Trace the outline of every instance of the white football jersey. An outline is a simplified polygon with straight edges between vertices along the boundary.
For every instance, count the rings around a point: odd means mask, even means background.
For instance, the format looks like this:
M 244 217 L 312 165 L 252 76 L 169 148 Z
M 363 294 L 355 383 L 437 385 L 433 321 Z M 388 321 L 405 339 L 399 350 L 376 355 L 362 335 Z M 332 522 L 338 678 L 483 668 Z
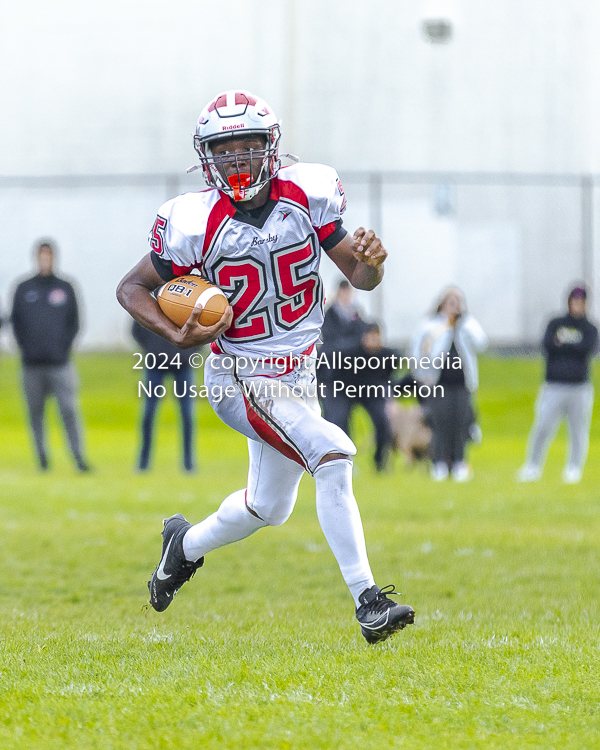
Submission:
M 149 238 L 154 266 L 164 280 L 197 271 L 221 288 L 228 297 L 234 312 L 233 324 L 219 339 L 214 351 L 255 358 L 301 354 L 317 341 L 323 321 L 323 293 L 319 270 L 321 248 L 328 250 L 338 244 L 346 234 L 341 221 L 346 202 L 342 186 L 334 169 L 323 165 L 302 163 L 282 168 L 271 182 L 270 198 L 265 206 L 250 213 L 239 211 L 225 194 L 215 189 L 183 194 L 165 203 L 160 209 Z

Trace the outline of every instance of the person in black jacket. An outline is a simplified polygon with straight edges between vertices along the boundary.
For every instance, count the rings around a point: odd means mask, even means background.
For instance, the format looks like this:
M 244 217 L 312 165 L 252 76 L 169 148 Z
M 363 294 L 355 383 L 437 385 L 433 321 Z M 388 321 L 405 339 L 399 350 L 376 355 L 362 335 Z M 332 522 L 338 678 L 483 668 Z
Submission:
M 21 353 L 23 373 L 23 383 L 34 441 L 40 468 L 47 471 L 49 463 L 45 439 L 44 420 L 45 405 L 48 397 L 55 395 L 66 431 L 71 451 L 79 471 L 85 472 L 90 468 L 84 457 L 82 445 L 82 433 L 77 404 L 77 377 L 75 369 L 70 360 L 72 344 L 79 330 L 79 314 L 76 296 L 72 285 L 54 274 L 55 251 L 51 243 L 46 241 L 38 244 L 36 250 L 37 274 L 19 284 L 15 292 L 12 306 L 11 319 L 14 334 Z
M 541 477 L 548 447 L 560 421 L 566 417 L 569 435 L 569 449 L 563 479 L 567 484 L 580 482 L 587 455 L 594 393 L 590 378 L 590 361 L 598 347 L 598 329 L 586 318 L 586 288 L 577 285 L 568 295 L 568 314 L 551 320 L 547 327 L 543 341 L 546 363 L 545 381 L 540 390 L 536 405 L 535 420 L 529 437 L 526 462 L 519 471 L 517 477 L 520 481 L 536 481 Z
M 146 370 L 146 385 L 151 380 L 153 389 L 162 384 L 165 377 L 172 376 L 174 380 L 174 389 L 180 409 L 182 430 L 183 467 L 186 472 L 193 472 L 195 468 L 194 452 L 193 399 L 189 387 L 195 383 L 194 371 L 190 363 L 190 358 L 198 349 L 190 349 L 183 351 L 160 336 L 150 331 L 134 321 L 132 328 L 132 335 L 145 354 L 154 354 L 156 367 Z M 141 426 L 142 439 L 138 462 L 138 471 L 145 471 L 149 468 L 153 439 L 153 430 L 155 415 L 160 398 L 153 394 L 144 396 L 144 408 Z M 166 370 L 159 366 L 166 365 Z
M 374 461 L 377 471 L 384 471 L 387 465 L 392 439 L 392 433 L 389 416 L 386 410 L 387 396 L 400 352 L 382 345 L 380 328 L 376 323 L 366 324 L 359 346 L 342 351 L 342 357 L 361 365 L 345 371 L 344 385 L 351 387 L 344 390 L 339 389 L 331 402 L 333 421 L 349 435 L 349 420 L 353 407 L 360 405 L 366 410 L 372 422 L 375 432 L 375 445 Z M 367 366 L 362 366 L 363 361 Z
M 319 359 L 323 364 L 318 367 L 318 380 L 323 384 L 322 391 L 322 405 L 324 418 L 329 421 L 338 424 L 340 409 L 345 407 L 336 405 L 335 400 L 338 396 L 333 396 L 332 385 L 334 380 L 344 380 L 346 372 L 336 369 L 333 364 L 337 359 L 339 353 L 359 346 L 363 334 L 367 327 L 367 323 L 363 320 L 353 298 L 353 288 L 347 280 L 343 279 L 339 284 L 333 302 L 325 312 L 321 335 L 322 344 L 319 348 Z

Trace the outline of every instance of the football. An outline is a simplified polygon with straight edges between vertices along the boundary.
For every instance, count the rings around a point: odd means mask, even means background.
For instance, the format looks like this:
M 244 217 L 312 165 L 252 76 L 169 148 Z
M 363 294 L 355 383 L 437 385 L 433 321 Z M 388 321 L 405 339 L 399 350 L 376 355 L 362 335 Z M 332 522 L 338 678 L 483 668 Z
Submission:
M 174 279 L 161 286 L 157 293 L 157 300 L 161 309 L 168 318 L 181 328 L 188 320 L 196 303 L 199 301 L 203 308 L 198 322 L 204 326 L 210 326 L 216 324 L 221 318 L 229 303 L 227 298 L 220 288 L 199 275 L 186 275 Z

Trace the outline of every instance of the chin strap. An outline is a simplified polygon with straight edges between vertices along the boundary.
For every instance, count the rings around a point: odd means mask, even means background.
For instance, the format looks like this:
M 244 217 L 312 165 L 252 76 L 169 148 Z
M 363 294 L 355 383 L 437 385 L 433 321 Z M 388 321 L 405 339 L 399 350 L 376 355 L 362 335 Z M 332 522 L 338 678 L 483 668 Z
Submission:
M 245 196 L 246 190 L 251 184 L 252 179 L 250 173 L 240 173 L 228 177 L 228 182 L 234 193 L 234 200 L 237 201 L 244 200 Z

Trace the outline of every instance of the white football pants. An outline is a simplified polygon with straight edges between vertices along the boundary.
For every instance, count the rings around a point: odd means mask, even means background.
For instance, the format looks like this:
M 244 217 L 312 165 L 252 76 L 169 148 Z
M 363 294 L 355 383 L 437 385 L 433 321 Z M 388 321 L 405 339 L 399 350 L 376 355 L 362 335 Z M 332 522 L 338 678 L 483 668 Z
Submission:
M 288 520 L 296 502 L 300 480 L 305 470 L 315 476 L 317 512 L 321 527 L 356 603 L 360 594 L 373 584 L 359 511 L 352 490 L 351 463 L 350 459 L 338 459 L 318 465 L 323 456 L 334 453 L 350 456 L 356 453 L 355 445 L 342 430 L 321 417 L 315 389 L 309 388 L 314 379 L 314 366 L 298 368 L 277 378 L 263 377 L 251 378 L 271 385 L 274 380 L 281 381 L 283 389 L 274 397 L 269 389 L 263 393 L 260 388 L 249 389 L 249 379 L 210 361 L 224 357 L 210 356 L 205 371 L 205 384 L 215 392 L 208 397 L 217 415 L 227 424 L 248 437 L 249 467 L 247 487 L 230 495 L 216 512 L 189 530 L 184 538 L 184 551 L 188 559 L 195 560 L 217 548 L 246 537 L 266 525 L 278 526 Z

